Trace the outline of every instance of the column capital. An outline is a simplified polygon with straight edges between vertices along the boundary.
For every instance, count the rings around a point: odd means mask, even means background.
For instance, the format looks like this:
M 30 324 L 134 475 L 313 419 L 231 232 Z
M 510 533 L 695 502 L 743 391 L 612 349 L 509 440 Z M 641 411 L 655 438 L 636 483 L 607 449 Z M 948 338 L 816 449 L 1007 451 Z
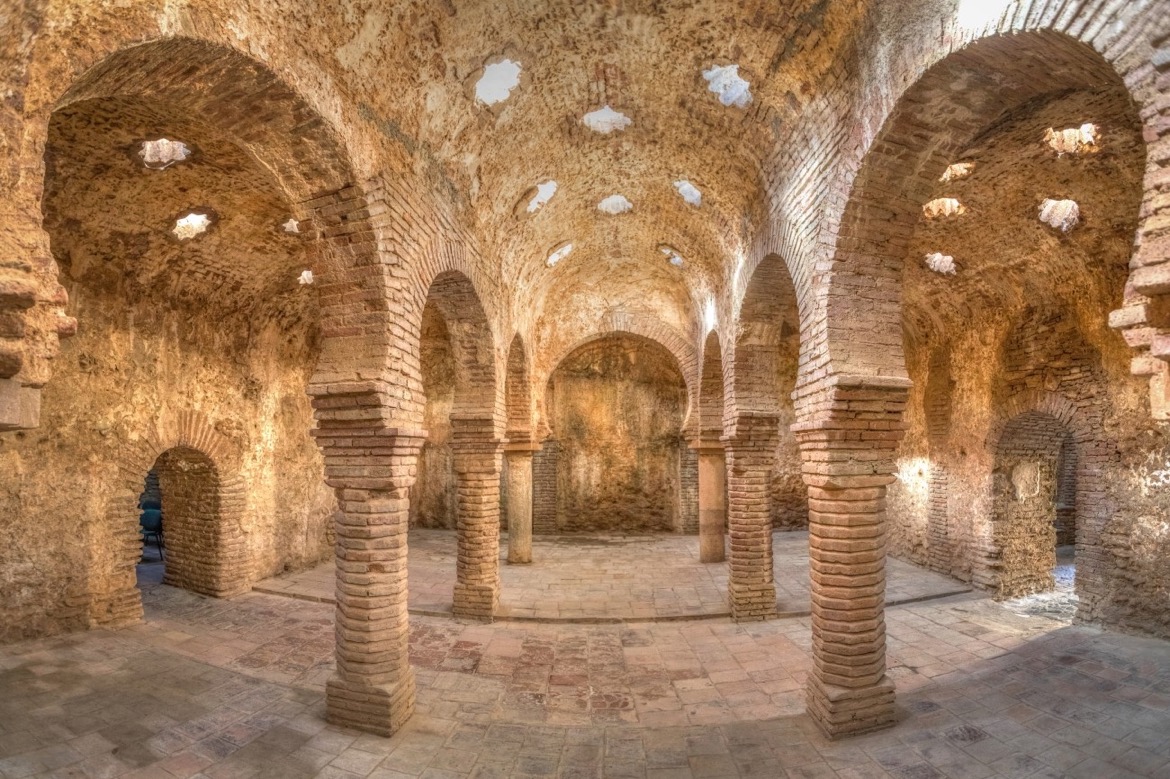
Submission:
M 688 445 L 690 449 L 697 451 L 701 454 L 721 452 L 726 449 L 726 443 L 719 437 L 711 437 L 703 436 L 691 440 Z
M 509 439 L 503 443 L 503 451 L 508 454 L 531 454 L 542 449 L 542 444 L 531 440 L 513 440 Z

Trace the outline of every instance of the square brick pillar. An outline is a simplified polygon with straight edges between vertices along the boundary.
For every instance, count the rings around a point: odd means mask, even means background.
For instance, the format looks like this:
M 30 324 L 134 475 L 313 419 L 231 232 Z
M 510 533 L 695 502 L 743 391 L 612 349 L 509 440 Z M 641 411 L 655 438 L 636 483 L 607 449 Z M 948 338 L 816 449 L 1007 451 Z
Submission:
M 901 419 L 908 393 L 908 380 L 873 377 L 837 377 L 824 418 L 793 426 L 801 447 L 804 479 L 809 488 L 809 526 L 812 620 L 813 669 L 808 679 L 808 713 L 830 738 L 855 735 L 890 726 L 895 722 L 895 685 L 886 675 L 884 607 L 886 538 L 886 486 L 894 480 L 896 445 L 905 432 Z
M 326 683 L 327 718 L 331 723 L 384 736 L 393 735 L 409 718 L 414 710 L 415 682 L 408 656 L 409 642 L 407 560 L 409 490 L 416 477 L 418 456 L 426 437 L 424 432 L 379 428 L 376 419 L 382 409 L 351 398 L 315 397 L 314 401 L 319 427 L 313 432 L 325 456 L 326 482 L 337 491 L 340 511 L 336 516 L 336 670 Z
M 527 564 L 532 562 L 533 496 L 533 455 L 540 445 L 527 441 L 513 441 L 504 446 L 508 488 L 506 499 L 507 526 L 509 539 L 507 560 L 508 564 Z
M 452 432 L 451 439 L 458 496 L 457 507 L 457 524 L 458 544 L 457 577 L 453 599 L 453 612 L 456 616 L 491 621 L 499 601 L 499 570 L 500 500 L 499 489 L 502 443 L 496 436 L 492 419 L 462 418 L 452 415 Z
M 771 501 L 771 486 L 776 450 L 779 438 L 778 419 L 772 416 L 739 417 L 733 435 L 724 438 L 728 500 L 727 504 L 729 547 L 729 600 L 733 618 L 738 621 L 765 620 L 776 614 L 776 595 L 773 567 Z
M 710 439 L 699 439 L 690 446 L 698 455 L 699 549 L 701 563 L 723 562 L 726 558 L 725 543 L 725 532 L 727 521 L 727 492 L 726 461 L 722 442 Z

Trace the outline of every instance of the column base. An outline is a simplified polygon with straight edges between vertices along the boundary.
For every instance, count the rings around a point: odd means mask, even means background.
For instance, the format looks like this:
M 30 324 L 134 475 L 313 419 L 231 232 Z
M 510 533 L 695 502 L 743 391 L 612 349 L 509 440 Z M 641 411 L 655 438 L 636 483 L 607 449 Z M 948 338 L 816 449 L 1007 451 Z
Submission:
M 403 726 L 413 713 L 415 702 L 415 679 L 413 670 L 407 668 L 400 682 L 384 685 L 374 685 L 344 680 L 336 672 L 328 679 L 326 687 L 327 720 L 332 724 L 387 737 L 392 735 Z
M 808 677 L 807 690 L 807 712 L 829 739 L 834 739 L 858 735 L 894 726 L 896 720 L 894 682 L 884 675 L 875 685 L 854 689 L 824 684 L 816 675 L 815 671 Z
M 714 533 L 704 533 L 701 527 L 699 539 L 699 555 L 701 563 L 713 563 L 724 562 L 726 558 L 725 547 L 725 540 L 722 532 Z
M 531 564 L 532 562 L 531 552 L 524 554 L 515 554 L 509 552 L 506 562 L 513 565 L 518 564 L 522 565 L 527 564 Z
M 733 580 L 729 585 L 729 596 L 732 616 L 735 621 L 760 621 L 773 618 L 776 614 L 776 592 L 774 583 L 744 586 L 736 586 Z
M 498 602 L 498 587 L 486 585 L 478 585 L 456 584 L 454 591 L 453 606 L 453 614 L 458 617 L 488 621 L 492 621 Z

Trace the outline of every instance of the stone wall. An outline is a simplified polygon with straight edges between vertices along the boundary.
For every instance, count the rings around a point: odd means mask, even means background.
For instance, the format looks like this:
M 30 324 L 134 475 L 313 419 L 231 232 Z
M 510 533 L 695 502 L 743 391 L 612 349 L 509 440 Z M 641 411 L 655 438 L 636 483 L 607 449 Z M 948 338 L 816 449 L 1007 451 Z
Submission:
M 681 435 L 682 416 L 686 405 L 686 388 L 674 358 L 663 348 L 641 337 L 616 335 L 590 343 L 570 355 L 553 374 L 550 400 L 552 428 L 558 444 L 556 500 L 559 531 L 597 530 L 627 532 L 680 530 L 680 462 L 685 445 Z

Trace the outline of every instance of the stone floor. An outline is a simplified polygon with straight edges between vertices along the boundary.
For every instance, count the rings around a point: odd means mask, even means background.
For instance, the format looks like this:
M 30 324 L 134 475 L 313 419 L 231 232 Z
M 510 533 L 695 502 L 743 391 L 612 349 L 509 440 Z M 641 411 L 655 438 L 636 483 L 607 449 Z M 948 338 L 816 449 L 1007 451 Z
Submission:
M 698 562 L 698 537 L 674 535 L 575 534 L 534 538 L 532 565 L 509 565 L 505 562 L 507 541 L 501 543 L 501 619 L 586 622 L 619 621 L 653 621 L 727 616 L 727 563 L 705 564 Z M 450 615 L 455 576 L 456 536 L 452 531 L 413 529 L 410 536 L 410 610 L 419 615 Z M 782 615 L 793 616 L 809 614 L 808 532 L 777 532 L 773 537 L 777 608 Z M 887 600 L 895 604 L 965 592 L 969 589 L 955 580 L 891 558 L 888 567 Z M 334 569 L 332 561 L 312 569 L 259 582 L 254 590 L 320 602 L 334 602 Z
M 1083 777 L 1087 779 L 1170 776 L 1170 643 L 1077 627 L 1047 616 L 1021 616 L 975 592 L 888 608 L 889 672 L 898 684 L 901 722 L 889 731 L 834 743 L 825 740 L 802 712 L 810 642 L 809 620 L 801 617 L 740 626 L 725 620 L 653 622 L 638 625 L 507 622 L 485 625 L 427 616 L 412 617 L 411 652 L 419 687 L 417 716 L 391 740 L 324 725 L 323 684 L 332 668 L 333 614 L 331 605 L 253 592 L 229 601 L 212 600 L 159 584 L 143 584 L 146 623 L 117 632 L 96 631 L 0 647 L 0 777 L 104 777 L 234 779 L 457 777 L 598 777 L 664 779 L 696 777 L 875 778 Z

